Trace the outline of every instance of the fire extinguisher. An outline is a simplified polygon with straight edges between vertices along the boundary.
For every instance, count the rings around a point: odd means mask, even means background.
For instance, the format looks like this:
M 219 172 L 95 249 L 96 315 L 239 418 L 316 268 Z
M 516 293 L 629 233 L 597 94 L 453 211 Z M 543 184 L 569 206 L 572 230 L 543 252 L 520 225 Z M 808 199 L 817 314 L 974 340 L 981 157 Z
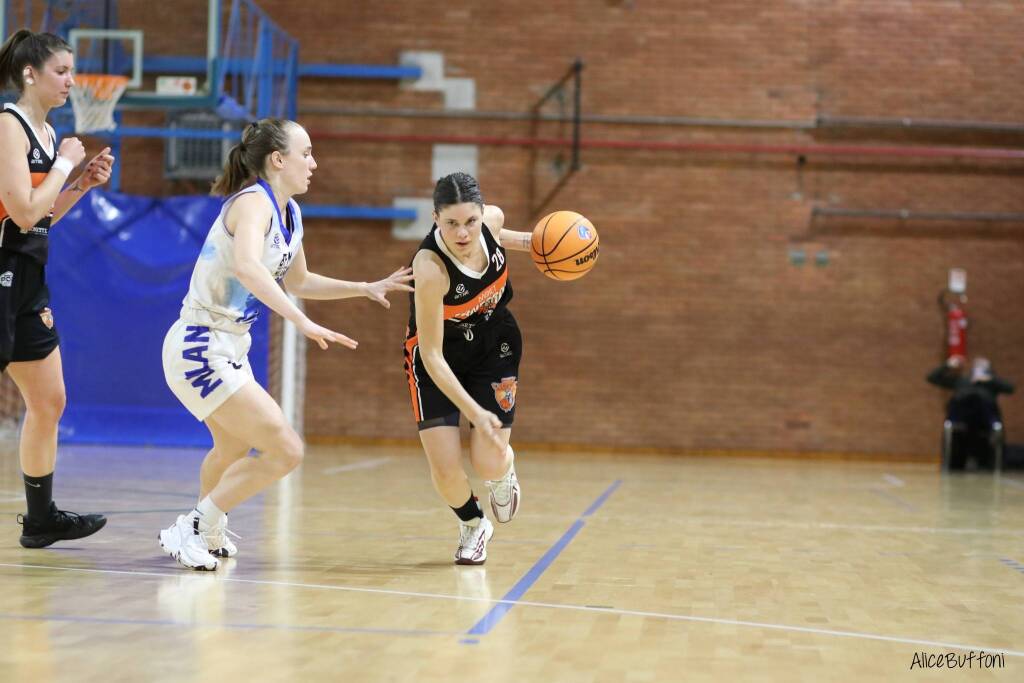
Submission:
M 946 362 L 950 364 L 957 363 L 962 364 L 967 358 L 967 331 L 968 322 L 966 313 L 960 302 L 953 301 L 948 304 L 946 316 L 947 328 L 947 341 Z
M 962 269 L 951 269 L 948 288 L 940 292 L 939 303 L 944 312 L 945 332 L 945 362 L 950 365 L 959 365 L 965 363 L 967 356 L 967 334 L 968 320 L 965 308 L 967 302 L 966 289 L 966 275 Z

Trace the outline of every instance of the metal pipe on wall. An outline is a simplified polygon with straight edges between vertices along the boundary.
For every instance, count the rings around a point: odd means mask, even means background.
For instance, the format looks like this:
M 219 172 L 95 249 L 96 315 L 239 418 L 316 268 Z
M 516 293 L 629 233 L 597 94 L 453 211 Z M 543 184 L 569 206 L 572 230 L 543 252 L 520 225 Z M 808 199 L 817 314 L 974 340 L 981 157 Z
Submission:
M 716 119 L 696 117 L 586 114 L 580 117 L 582 123 L 719 128 L 778 130 L 811 130 L 827 128 L 869 128 L 938 130 L 968 132 L 989 132 L 1024 133 L 1024 124 L 973 120 L 949 120 L 906 117 L 858 117 L 819 115 L 813 120 Z M 329 105 L 308 105 L 300 108 L 299 113 L 303 115 L 331 115 L 355 117 L 398 118 L 420 118 L 466 120 L 525 121 L 534 119 L 533 113 L 517 111 L 468 111 L 397 108 L 340 107 Z M 573 117 L 553 114 L 541 114 L 539 119 L 550 122 L 571 122 Z
M 852 117 L 821 115 L 817 116 L 817 128 L 858 128 L 915 129 L 942 130 L 953 132 L 961 132 L 1024 133 L 1024 124 L 986 121 L 929 119 L 908 117 L 894 118 L 870 117 Z
M 357 117 L 403 118 L 424 118 L 466 120 L 529 121 L 537 118 L 533 113 L 516 111 L 483 111 L 427 110 L 404 108 L 350 108 L 327 105 L 309 105 L 299 108 L 300 115 L 331 115 Z M 756 120 L 734 119 L 716 119 L 689 117 L 585 114 L 580 116 L 580 121 L 584 123 L 724 128 L 806 130 L 816 127 L 815 121 Z M 574 117 L 552 114 L 540 114 L 539 118 L 544 121 L 570 123 L 574 122 Z
M 582 139 L 579 148 L 590 149 L 613 149 L 639 151 L 665 151 L 710 153 L 818 155 L 827 156 L 877 156 L 884 157 L 995 160 L 1024 160 L 1024 150 L 993 148 L 859 145 L 723 143 L 590 139 Z M 398 134 L 310 130 L 312 139 L 326 139 L 356 142 L 446 144 L 535 147 L 570 147 L 573 141 L 565 139 L 529 138 L 485 136 Z
M 944 221 L 997 222 L 1024 222 L 1024 213 L 972 212 L 941 212 L 919 211 L 904 209 L 860 209 L 836 207 L 813 207 L 812 216 L 907 220 Z

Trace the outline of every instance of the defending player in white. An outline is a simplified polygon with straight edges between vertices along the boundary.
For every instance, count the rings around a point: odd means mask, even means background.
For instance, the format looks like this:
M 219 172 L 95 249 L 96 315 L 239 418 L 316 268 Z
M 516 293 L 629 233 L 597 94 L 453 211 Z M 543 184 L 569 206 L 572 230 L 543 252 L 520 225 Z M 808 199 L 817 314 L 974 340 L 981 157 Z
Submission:
M 251 342 L 249 330 L 261 302 L 294 324 L 300 332 L 326 350 L 330 342 L 355 350 L 357 341 L 312 322 L 288 297 L 280 284 L 298 298 L 326 300 L 365 296 L 389 309 L 388 291 L 410 291 L 411 268 L 402 269 L 375 283 L 358 283 L 334 279 L 308 272 L 302 246 L 303 229 L 300 209 L 292 197 L 306 192 L 316 166 L 308 133 L 294 121 L 265 119 L 251 124 L 243 131 L 241 143 L 232 149 L 222 175 L 214 182 L 213 193 L 227 197 L 199 255 L 179 317 L 166 336 L 163 349 L 163 366 L 168 385 L 190 412 L 209 427 L 214 443 L 200 470 L 200 499 L 197 506 L 159 534 L 160 546 L 186 568 L 216 570 L 219 557 L 232 557 L 238 550 L 227 534 L 227 512 L 295 469 L 303 460 L 304 444 L 271 396 L 254 381 L 247 354 Z M 247 457 L 252 448 L 259 452 L 257 457 Z

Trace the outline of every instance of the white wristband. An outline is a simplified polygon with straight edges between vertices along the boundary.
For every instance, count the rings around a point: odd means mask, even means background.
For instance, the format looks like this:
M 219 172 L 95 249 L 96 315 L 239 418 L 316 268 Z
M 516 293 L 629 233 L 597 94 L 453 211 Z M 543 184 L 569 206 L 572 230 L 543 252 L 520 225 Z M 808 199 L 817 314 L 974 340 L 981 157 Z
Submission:
M 70 160 L 64 157 L 58 156 L 51 166 L 51 170 L 56 170 L 64 173 L 65 176 L 69 176 L 75 166 Z

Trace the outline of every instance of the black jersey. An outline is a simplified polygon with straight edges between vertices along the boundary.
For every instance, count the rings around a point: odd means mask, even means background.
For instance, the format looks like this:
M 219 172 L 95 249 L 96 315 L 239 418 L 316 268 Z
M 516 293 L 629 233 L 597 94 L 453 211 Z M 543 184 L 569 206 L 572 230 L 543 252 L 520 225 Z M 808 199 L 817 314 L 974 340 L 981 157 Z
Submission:
M 0 249 L 25 254 L 42 264 L 46 264 L 48 253 L 48 233 L 52 218 L 52 210 L 34 225 L 24 231 L 12 220 L 7 211 L 0 202 Z M 38 187 L 47 176 L 54 162 L 56 154 L 56 141 L 51 130 L 49 130 L 51 151 L 38 140 L 35 132 L 20 110 L 14 105 L 6 104 L 2 113 L 13 116 L 19 121 L 25 131 L 29 141 L 28 161 L 32 187 Z
M 417 250 L 428 250 L 437 254 L 445 265 L 449 280 L 449 288 L 443 299 L 445 339 L 456 334 L 461 335 L 475 326 L 488 322 L 494 315 L 507 306 L 514 294 L 509 279 L 505 252 L 486 225 L 482 226 L 480 238 L 487 257 L 487 264 L 483 272 L 474 272 L 459 261 L 444 244 L 439 230 L 435 224 Z M 414 295 L 410 294 L 410 318 L 407 338 L 416 337 L 416 316 Z

